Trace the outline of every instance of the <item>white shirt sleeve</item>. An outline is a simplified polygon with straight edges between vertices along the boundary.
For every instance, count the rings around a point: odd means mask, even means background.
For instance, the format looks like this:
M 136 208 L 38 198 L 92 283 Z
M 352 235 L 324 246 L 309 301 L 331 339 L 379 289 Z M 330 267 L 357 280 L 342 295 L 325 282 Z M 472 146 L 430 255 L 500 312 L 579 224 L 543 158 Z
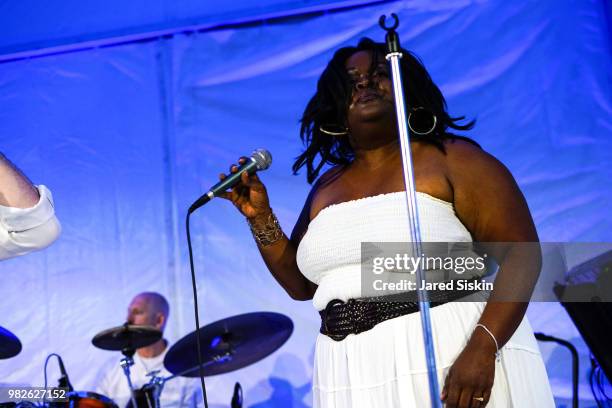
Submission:
M 40 198 L 37 204 L 33 207 L 24 209 L 4 206 L 0 206 L 0 260 L 22 255 L 48 246 L 57 239 L 61 231 L 61 226 L 55 214 L 53 200 L 51 193 L 43 184 L 38 187 Z
M 186 398 L 182 406 L 184 408 L 199 408 L 203 407 L 203 400 L 200 382 L 195 379 L 190 378 L 186 382 L 184 386 L 184 390 L 186 391 Z

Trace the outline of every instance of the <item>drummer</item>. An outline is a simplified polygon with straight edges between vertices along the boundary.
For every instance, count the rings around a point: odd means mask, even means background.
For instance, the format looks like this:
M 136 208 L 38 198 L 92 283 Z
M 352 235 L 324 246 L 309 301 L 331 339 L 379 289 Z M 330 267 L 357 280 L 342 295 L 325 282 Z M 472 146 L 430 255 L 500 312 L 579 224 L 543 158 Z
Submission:
M 144 292 L 135 296 L 129 304 L 127 318 L 127 323 L 131 325 L 145 325 L 157 328 L 163 332 L 169 315 L 169 305 L 167 301 L 161 294 L 153 292 Z M 135 389 L 139 389 L 151 379 L 150 373 L 155 373 L 159 377 L 166 377 L 172 375 L 163 367 L 163 360 L 169 348 L 168 341 L 163 338 L 148 346 L 137 349 L 133 358 L 134 364 L 131 368 L 131 379 Z M 202 406 L 201 391 L 199 387 L 199 382 L 189 378 L 178 377 L 170 380 L 165 384 L 160 397 L 161 408 L 182 408 Z M 130 400 L 130 392 L 127 380 L 119 363 L 120 357 L 118 356 L 106 364 L 99 374 L 96 386 L 96 392 L 113 399 L 120 408 L 124 408 Z

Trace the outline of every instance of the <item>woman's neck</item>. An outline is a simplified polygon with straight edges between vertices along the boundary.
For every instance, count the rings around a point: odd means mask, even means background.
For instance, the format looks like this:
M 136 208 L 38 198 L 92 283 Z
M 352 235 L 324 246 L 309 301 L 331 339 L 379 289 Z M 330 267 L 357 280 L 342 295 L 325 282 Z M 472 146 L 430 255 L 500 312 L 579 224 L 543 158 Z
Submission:
M 373 148 L 368 149 L 358 148 L 354 151 L 355 158 L 351 166 L 370 170 L 374 170 L 391 162 L 396 160 L 401 157 L 399 141 L 396 139 L 386 144 Z

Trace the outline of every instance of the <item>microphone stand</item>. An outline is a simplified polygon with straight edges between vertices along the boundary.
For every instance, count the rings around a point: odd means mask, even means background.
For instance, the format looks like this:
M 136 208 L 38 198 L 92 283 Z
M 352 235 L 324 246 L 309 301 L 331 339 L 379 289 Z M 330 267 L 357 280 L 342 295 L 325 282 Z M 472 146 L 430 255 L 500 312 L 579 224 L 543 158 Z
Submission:
M 399 20 L 396 14 L 392 13 L 394 24 L 388 28 L 385 24 L 386 16 L 382 15 L 379 20 L 379 25 L 387 32 L 385 37 L 387 49 L 386 59 L 391 65 L 393 87 L 402 157 L 404 179 L 406 190 L 406 202 L 408 211 L 412 252 L 413 256 L 418 256 L 422 253 L 421 238 L 416 199 L 416 192 L 410 146 L 406 112 L 400 65 L 402 54 L 398 35 L 395 30 L 399 25 Z M 431 325 L 429 297 L 427 291 L 419 288 L 425 279 L 420 263 L 416 269 L 417 291 L 418 301 L 421 319 L 424 345 L 428 372 L 431 406 L 437 408 L 441 408 L 441 403 L 437 375 L 436 364 Z

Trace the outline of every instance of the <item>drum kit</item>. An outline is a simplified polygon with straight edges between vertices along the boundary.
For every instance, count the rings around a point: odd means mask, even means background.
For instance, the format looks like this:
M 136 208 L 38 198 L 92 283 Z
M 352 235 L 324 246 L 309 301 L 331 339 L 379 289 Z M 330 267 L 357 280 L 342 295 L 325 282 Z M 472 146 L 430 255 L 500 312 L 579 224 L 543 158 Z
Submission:
M 160 397 L 167 382 L 179 377 L 199 377 L 200 367 L 198 363 L 197 335 L 200 339 L 202 368 L 205 377 L 231 372 L 255 363 L 272 354 L 286 342 L 293 332 L 293 324 L 290 318 L 281 314 L 269 312 L 255 312 L 235 316 L 220 320 L 203 327 L 185 336 L 171 347 L 164 358 L 164 367 L 172 374 L 165 377 L 159 376 L 159 371 L 150 373 L 150 381 L 139 389 L 134 388 L 130 374 L 130 368 L 134 363 L 133 357 L 137 349 L 151 345 L 162 338 L 162 332 L 154 327 L 126 324 L 99 332 L 91 341 L 94 346 L 103 350 L 118 351 L 124 356 L 119 363 L 123 371 L 128 386 L 131 391 L 131 399 L 126 408 L 160 408 Z M 52 408 L 118 408 L 113 400 L 97 393 L 78 391 L 72 391 L 67 394 L 68 402 L 54 402 L 47 404 Z M 21 351 L 21 343 L 15 335 L 0 327 L 0 359 L 13 357 Z M 13 405 L 19 408 L 37 406 L 27 400 Z

